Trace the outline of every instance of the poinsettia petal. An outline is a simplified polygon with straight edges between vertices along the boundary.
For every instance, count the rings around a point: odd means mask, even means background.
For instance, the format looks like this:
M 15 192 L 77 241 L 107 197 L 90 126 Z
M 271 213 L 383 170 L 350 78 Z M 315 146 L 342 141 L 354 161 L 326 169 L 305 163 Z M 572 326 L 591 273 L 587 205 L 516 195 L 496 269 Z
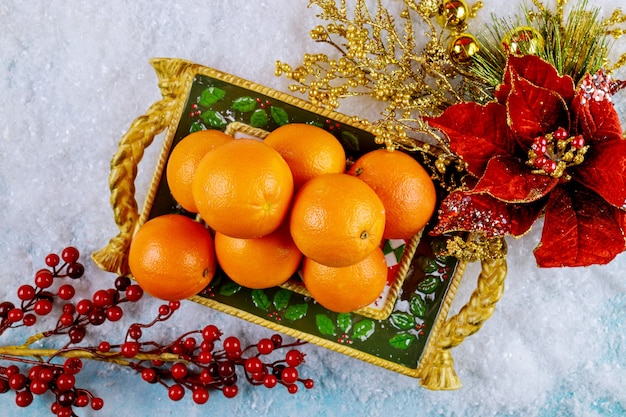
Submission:
M 529 232 L 532 226 L 542 213 L 545 206 L 547 198 L 545 198 L 529 204 L 508 204 L 510 214 L 511 224 L 510 234 L 515 237 L 520 237 Z
M 598 141 L 622 139 L 622 129 L 618 114 L 613 105 L 610 94 L 604 92 L 600 90 L 594 94 L 596 87 L 593 81 L 592 76 L 588 74 L 581 84 L 571 105 L 571 109 L 574 116 L 573 124 L 578 134 L 582 134 L 587 140 Z
M 591 145 L 583 163 L 578 166 L 573 176 L 573 178 L 597 193 L 609 203 L 617 207 L 626 208 L 626 140 L 620 139 L 616 140 L 596 142 Z
M 516 158 L 508 156 L 493 157 L 489 162 L 483 175 L 479 180 L 473 191 L 480 193 L 487 193 L 497 199 L 510 203 L 527 203 L 535 201 L 543 197 L 548 193 L 558 184 L 559 180 L 546 175 L 533 174 L 530 168 Z
M 556 93 L 568 102 L 574 97 L 574 82 L 570 76 L 561 76 L 552 64 L 534 55 L 527 55 L 521 56 L 509 55 L 502 83 L 496 90 L 496 97 L 499 102 L 505 103 L 508 96 L 512 88 L 512 78 L 516 77 L 524 79 L 537 86 L 548 89 Z
M 551 90 L 537 86 L 522 78 L 513 77 L 512 88 L 507 100 L 507 106 L 511 129 L 517 136 L 520 144 L 525 148 L 531 147 L 534 138 L 554 131 L 559 127 L 570 128 L 569 117 L 566 103 L 561 96 Z
M 471 194 L 461 191 L 454 191 L 445 198 L 441 203 L 438 215 L 438 222 L 430 233 L 433 235 L 438 235 L 457 231 L 476 232 L 482 233 L 488 238 L 499 236 L 504 236 L 510 232 L 511 224 L 508 207 L 505 203 L 494 199 L 488 195 L 484 194 Z
M 425 119 L 431 127 L 439 129 L 445 133 L 449 141 L 450 149 L 466 162 L 468 172 L 476 176 L 480 176 L 484 170 L 489 158 L 495 155 L 511 154 L 515 146 L 507 124 L 506 107 L 493 102 L 483 106 L 472 103 L 461 103 L 451 106 L 441 115 L 437 117 L 426 117 Z
M 605 264 L 609 262 L 626 248 L 623 231 L 620 226 L 615 207 L 609 205 L 601 198 L 591 191 L 583 188 L 575 190 L 570 190 L 563 187 L 558 187 L 551 192 L 546 209 L 544 226 L 540 243 L 534 252 L 538 265 L 542 267 L 585 266 L 595 264 Z

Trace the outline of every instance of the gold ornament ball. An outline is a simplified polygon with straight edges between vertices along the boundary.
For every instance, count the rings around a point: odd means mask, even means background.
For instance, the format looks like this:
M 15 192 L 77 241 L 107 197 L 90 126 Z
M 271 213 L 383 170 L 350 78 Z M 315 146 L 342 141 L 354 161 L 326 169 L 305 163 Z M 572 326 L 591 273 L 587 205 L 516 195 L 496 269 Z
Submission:
M 439 9 L 439 18 L 441 26 L 455 28 L 464 24 L 469 16 L 469 10 L 465 0 L 444 0 Z
M 527 54 L 536 55 L 544 48 L 545 44 L 544 38 L 538 30 L 529 26 L 520 26 L 509 32 L 502 40 L 502 46 L 506 52 L 514 54 Z
M 479 44 L 475 37 L 469 34 L 462 34 L 451 40 L 448 49 L 451 60 L 458 64 L 465 64 L 471 61 L 472 57 L 479 52 Z

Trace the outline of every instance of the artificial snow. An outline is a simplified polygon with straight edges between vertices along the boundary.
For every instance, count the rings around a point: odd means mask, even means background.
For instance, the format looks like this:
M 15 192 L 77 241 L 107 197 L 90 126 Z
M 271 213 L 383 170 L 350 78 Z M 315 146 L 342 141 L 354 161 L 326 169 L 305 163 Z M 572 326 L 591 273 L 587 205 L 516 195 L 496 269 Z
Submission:
M 297 65 L 305 52 L 321 51 L 307 34 L 319 22 L 316 7 L 307 8 L 306 0 L 216 0 L 208 2 L 153 0 L 70 1 L 0 1 L 0 256 L 0 300 L 15 300 L 18 285 L 31 282 L 34 272 L 43 266 L 44 255 L 72 244 L 81 250 L 88 278 L 77 284 L 78 298 L 90 296 L 93 290 L 112 285 L 113 276 L 99 270 L 89 259 L 90 253 L 103 247 L 117 232 L 109 202 L 109 164 L 120 138 L 134 120 L 160 97 L 156 77 L 147 60 L 154 57 L 177 57 L 203 64 L 288 93 L 288 79 L 274 76 L 275 60 Z M 483 328 L 452 351 L 463 386 L 459 391 L 435 392 L 420 388 L 419 381 L 313 345 L 305 345 L 306 362 L 300 369 L 301 375 L 315 379 L 316 388 L 292 395 L 280 386 L 271 390 L 240 383 L 240 395 L 230 401 L 215 391 L 206 405 L 196 406 L 188 393 L 181 402 L 171 402 L 164 387 L 147 384 L 134 371 L 89 361 L 77 378 L 79 385 L 106 399 L 103 411 L 79 410 L 80 415 L 175 416 L 393 416 L 626 416 L 626 350 L 624 324 L 626 320 L 626 254 L 606 266 L 571 269 L 537 270 L 532 253 L 540 235 L 539 223 L 527 237 L 509 241 L 509 269 L 504 296 Z M 151 329 L 154 339 L 170 337 L 212 323 L 241 338 L 244 345 L 273 334 L 269 330 L 186 301 L 166 325 Z M 152 320 L 161 302 L 146 297 L 139 305 L 127 307 L 122 322 L 104 325 L 88 339 L 94 342 L 120 337 L 121 325 Z M 16 407 L 12 393 L 0 395 L 0 415 L 48 417 L 52 397 L 47 393 L 26 409 Z M 140 165 L 136 196 L 143 201 L 159 150 L 157 145 L 148 148 Z M 475 288 L 478 264 L 467 270 L 452 308 L 456 312 Z M 502 16 L 518 10 L 519 2 L 487 1 L 480 19 L 490 21 L 490 11 Z M 352 101 L 340 111 L 370 118 L 377 116 L 376 103 Z M 1 344 L 20 344 L 33 330 L 21 328 L 2 335 Z M 590 0 L 590 5 L 604 7 L 606 15 L 617 6 L 616 1 Z M 401 2 L 386 0 L 394 8 Z

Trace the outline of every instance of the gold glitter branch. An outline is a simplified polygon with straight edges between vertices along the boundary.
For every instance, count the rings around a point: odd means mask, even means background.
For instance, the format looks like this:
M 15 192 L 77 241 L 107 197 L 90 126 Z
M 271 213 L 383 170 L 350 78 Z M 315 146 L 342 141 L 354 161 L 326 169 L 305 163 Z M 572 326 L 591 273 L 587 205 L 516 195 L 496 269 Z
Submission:
M 311 0 L 309 6 L 316 5 L 322 10 L 318 17 L 330 23 L 318 26 L 310 32 L 311 39 L 329 45 L 340 55 L 333 59 L 327 54 L 305 54 L 302 64 L 297 67 L 278 61 L 276 65 L 276 75 L 284 75 L 296 82 L 290 86 L 291 91 L 305 93 L 313 104 L 331 108 L 338 108 L 340 99 L 352 96 L 369 96 L 386 104 L 381 119 L 373 123 L 378 142 L 392 149 L 399 148 L 429 153 L 432 149 L 423 142 L 433 142 L 451 158 L 444 139 L 434 134 L 420 118 L 425 115 L 436 115 L 449 106 L 466 98 L 464 90 L 458 86 L 472 55 L 477 51 L 477 44 L 472 36 L 463 32 L 467 29 L 467 21 L 483 4 L 479 2 L 469 8 L 464 0 L 406 0 L 396 15 L 384 6 L 382 0 L 377 0 L 374 13 L 370 12 L 364 0 L 355 0 L 353 12 L 350 17 L 346 1 Z M 408 132 L 421 134 L 419 142 L 410 138 Z

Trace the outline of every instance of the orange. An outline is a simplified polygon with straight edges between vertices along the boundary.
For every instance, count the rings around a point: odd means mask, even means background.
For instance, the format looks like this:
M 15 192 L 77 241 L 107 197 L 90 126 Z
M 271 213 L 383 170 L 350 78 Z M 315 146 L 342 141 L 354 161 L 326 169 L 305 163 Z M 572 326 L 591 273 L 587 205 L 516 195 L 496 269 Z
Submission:
M 348 173 L 364 181 L 377 193 L 384 205 L 387 214 L 386 225 L 383 238 L 388 239 L 409 239 L 423 229 L 432 216 L 436 206 L 436 190 L 430 175 L 416 160 L 406 153 L 399 151 L 389 151 L 385 149 L 379 149 L 367 153 L 360 157 L 350 168 Z
M 265 139 L 265 143 L 277 150 L 289 165 L 294 178 L 294 185 L 296 189 L 300 188 L 304 183 L 315 176 L 326 173 L 344 173 L 346 165 L 346 157 L 344 149 L 338 139 L 332 134 L 320 127 L 302 123 L 292 123 L 281 126 L 270 133 Z
M 213 240 L 209 231 L 201 224 L 185 216 L 178 214 L 168 214 L 153 218 L 140 227 L 131 242 L 128 258 L 129 266 L 132 274 L 139 285 L 144 291 L 155 297 L 169 301 L 173 301 L 187 298 L 203 290 L 210 282 L 215 272 L 216 264 Z
M 166 167 L 166 175 L 168 186 L 173 197 L 180 206 L 186 210 L 193 213 L 197 213 L 197 209 L 192 194 L 192 180 L 198 165 L 203 156 L 214 148 L 232 140 L 232 137 L 220 131 L 214 130 L 202 130 L 190 134 L 183 138 L 174 148 L 170 154 Z
M 342 267 L 357 263 L 365 258 L 380 244 L 385 223 L 385 211 L 382 203 L 376 194 L 367 184 L 352 176 L 345 174 L 323 174 L 310 180 L 302 186 L 294 199 L 290 220 L 290 230 L 295 243 L 304 255 L 327 266 Z
M 316 301 L 329 310 L 340 313 L 350 312 L 366 306 L 374 302 L 381 295 L 387 280 L 387 267 L 382 250 L 378 247 L 363 260 L 353 265 L 340 268 L 329 267 L 316 262 L 308 258 L 304 258 L 302 266 L 302 274 L 305 287 Z
M 220 266 L 231 279 L 242 286 L 255 289 L 262 289 L 280 285 L 287 281 L 297 270 L 300 264 L 302 255 L 295 245 L 289 233 L 288 223 L 286 223 L 275 231 L 260 238 L 248 239 L 233 238 L 220 233 L 215 233 L 215 246 L 217 259 Z
M 198 167 L 192 183 L 192 192 L 199 213 L 208 225 L 216 231 L 232 237 L 243 238 L 256 238 L 269 234 L 278 228 L 286 218 L 293 195 L 293 178 L 288 165 L 276 150 L 257 139 L 236 139 L 218 147 L 204 156 Z

